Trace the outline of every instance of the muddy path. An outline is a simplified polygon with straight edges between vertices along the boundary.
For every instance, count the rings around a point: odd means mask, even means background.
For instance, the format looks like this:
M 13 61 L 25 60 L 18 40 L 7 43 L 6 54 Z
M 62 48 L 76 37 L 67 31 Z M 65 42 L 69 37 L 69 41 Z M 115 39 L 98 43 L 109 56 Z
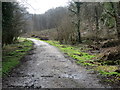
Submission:
M 99 78 L 98 80 L 95 74 L 92 74 L 84 68 L 75 64 L 76 63 L 72 62 L 61 53 L 56 47 L 52 46 L 45 42 L 33 39 L 29 39 L 32 40 L 34 43 L 34 50 L 33 50 L 24 58 L 24 62 L 18 67 L 14 69 L 13 70 L 11 74 L 7 77 L 3 78 L 3 88 L 37 88 L 35 89 L 44 88 L 105 88 L 110 86 L 106 86 L 99 83 Z

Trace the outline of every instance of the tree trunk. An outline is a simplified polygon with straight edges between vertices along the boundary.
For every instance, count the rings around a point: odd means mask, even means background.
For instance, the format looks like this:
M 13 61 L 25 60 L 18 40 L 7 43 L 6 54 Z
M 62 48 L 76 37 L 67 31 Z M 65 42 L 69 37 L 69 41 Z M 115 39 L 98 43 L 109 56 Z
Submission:
M 77 18 L 78 22 L 77 23 L 77 27 L 78 39 L 78 43 L 82 43 L 81 39 L 80 26 L 80 2 L 76 2 L 77 12 Z

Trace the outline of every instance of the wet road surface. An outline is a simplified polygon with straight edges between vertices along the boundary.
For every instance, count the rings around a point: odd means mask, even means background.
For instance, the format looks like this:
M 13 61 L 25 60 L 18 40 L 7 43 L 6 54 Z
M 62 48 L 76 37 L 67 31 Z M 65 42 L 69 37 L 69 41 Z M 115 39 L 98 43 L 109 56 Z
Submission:
M 45 42 L 33 39 L 29 39 L 32 40 L 34 43 L 34 50 L 33 50 L 24 58 L 24 62 L 18 67 L 14 69 L 10 75 L 10 76 L 3 78 L 3 88 L 37 88 L 35 89 L 44 88 L 105 88 L 106 86 L 99 83 L 99 79 L 97 79 L 95 74 L 92 74 L 84 68 L 75 64 L 76 63 L 72 62 L 61 53 L 56 47 L 52 46 Z

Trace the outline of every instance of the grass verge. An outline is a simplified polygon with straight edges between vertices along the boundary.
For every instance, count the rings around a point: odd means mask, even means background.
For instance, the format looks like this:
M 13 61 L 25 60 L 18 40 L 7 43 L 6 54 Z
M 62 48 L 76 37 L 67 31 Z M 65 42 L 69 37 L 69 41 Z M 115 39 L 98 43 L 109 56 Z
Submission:
M 29 41 L 23 38 L 19 38 L 18 42 L 16 42 L 15 44 L 5 45 L 7 46 L 3 47 L 3 51 L 2 54 L 3 52 L 2 61 L 2 75 L 4 76 L 8 74 L 11 70 L 12 69 L 19 64 L 20 64 L 20 59 L 25 55 L 26 55 L 29 50 L 31 50 L 33 42 L 32 44 L 32 41 Z

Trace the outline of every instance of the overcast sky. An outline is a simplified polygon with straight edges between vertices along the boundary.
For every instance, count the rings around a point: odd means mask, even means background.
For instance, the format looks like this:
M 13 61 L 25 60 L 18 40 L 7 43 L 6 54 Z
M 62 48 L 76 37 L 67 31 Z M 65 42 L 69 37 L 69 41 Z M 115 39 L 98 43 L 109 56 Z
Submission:
M 43 13 L 49 9 L 61 6 L 67 6 L 67 5 L 70 0 L 17 0 L 23 3 L 27 8 L 28 6 L 28 9 L 27 9 L 29 12 L 30 13 L 42 14 Z

